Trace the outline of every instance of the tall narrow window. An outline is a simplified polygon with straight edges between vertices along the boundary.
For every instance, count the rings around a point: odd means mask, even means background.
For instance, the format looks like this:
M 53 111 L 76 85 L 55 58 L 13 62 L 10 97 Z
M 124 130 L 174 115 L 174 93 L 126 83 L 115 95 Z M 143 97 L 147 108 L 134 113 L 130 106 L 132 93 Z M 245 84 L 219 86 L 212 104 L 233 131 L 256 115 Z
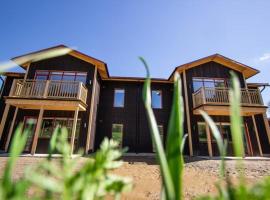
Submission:
M 164 130 L 163 125 L 158 125 L 158 128 L 161 140 L 162 144 L 164 143 Z M 152 141 L 152 146 L 153 152 L 156 152 L 156 149 L 154 144 Z
M 161 90 L 152 90 L 152 108 L 161 109 L 162 107 L 162 94 Z
M 125 90 L 123 89 L 115 89 L 114 92 L 114 107 L 124 107 L 124 106 Z
M 123 124 L 113 124 L 112 127 L 112 139 L 118 143 L 118 147 L 121 148 L 122 148 L 123 140 Z
M 207 125 L 203 122 L 198 122 L 198 130 L 199 138 L 199 142 L 204 143 L 208 142 L 207 141 L 206 126 Z

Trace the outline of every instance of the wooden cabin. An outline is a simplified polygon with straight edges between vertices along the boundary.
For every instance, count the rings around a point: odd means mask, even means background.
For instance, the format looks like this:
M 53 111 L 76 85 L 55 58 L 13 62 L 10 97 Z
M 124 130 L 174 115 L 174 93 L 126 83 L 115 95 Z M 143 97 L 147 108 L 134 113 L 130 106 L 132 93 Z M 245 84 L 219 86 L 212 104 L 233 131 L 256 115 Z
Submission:
M 1 118 L 0 131 L 0 151 L 8 152 L 16 128 L 21 122 L 24 128 L 31 129 L 24 152 L 34 154 L 47 153 L 49 142 L 56 125 L 68 127 L 68 139 L 71 144 L 73 153 L 82 148 L 86 154 L 95 151 L 105 137 L 112 138 L 119 141 L 119 147 L 128 147 L 128 152 L 139 153 L 154 153 L 155 149 L 152 143 L 144 106 L 142 100 L 142 89 L 145 78 L 125 77 L 113 77 L 109 75 L 106 63 L 75 50 L 71 49 L 67 54 L 49 58 L 37 59 L 33 58 L 42 56 L 50 51 L 68 47 L 61 45 L 13 58 L 12 60 L 25 70 L 25 73 L 2 73 L 6 77 L 2 89 L 0 103 L 0 114 Z M 260 89 L 268 84 L 248 84 L 246 80 L 260 72 L 258 70 L 218 54 L 210 56 L 176 67 L 168 79 L 153 78 L 151 85 L 152 105 L 157 121 L 158 127 L 165 146 L 166 136 L 172 101 L 173 89 L 173 76 L 177 72 L 181 75 L 182 81 L 183 94 L 185 113 L 184 130 L 188 135 L 188 140 L 185 149 L 185 154 L 192 156 L 219 156 L 216 142 L 208 126 L 200 115 L 198 110 L 204 110 L 212 117 L 220 130 L 222 138 L 228 142 L 227 155 L 233 155 L 229 115 L 229 103 L 230 71 L 234 71 L 240 81 L 241 89 L 241 108 L 243 119 L 243 130 L 246 156 L 263 156 L 270 153 L 270 130 L 266 114 L 267 106 L 264 105 Z

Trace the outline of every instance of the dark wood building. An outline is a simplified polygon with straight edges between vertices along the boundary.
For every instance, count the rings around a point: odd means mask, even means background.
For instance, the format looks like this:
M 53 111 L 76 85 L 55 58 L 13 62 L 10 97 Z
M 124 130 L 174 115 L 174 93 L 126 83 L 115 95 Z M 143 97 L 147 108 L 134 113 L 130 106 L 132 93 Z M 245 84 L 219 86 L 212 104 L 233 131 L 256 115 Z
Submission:
M 3 73 L 6 77 L 2 90 L 0 102 L 0 114 L 1 118 L 0 133 L 0 150 L 7 152 L 15 130 L 21 122 L 24 128 L 31 127 L 31 133 L 28 137 L 25 153 L 47 153 L 49 141 L 56 126 L 65 126 L 68 130 L 68 139 L 71 144 L 73 152 L 83 148 L 86 154 L 95 151 L 105 137 L 112 138 L 119 141 L 120 147 L 128 147 L 128 152 L 141 153 L 155 153 L 152 143 L 142 99 L 143 78 L 127 77 L 113 77 L 108 74 L 106 63 L 77 51 L 61 45 L 53 48 L 43 50 L 11 59 L 25 69 L 25 73 Z M 167 128 L 171 107 L 173 91 L 173 77 L 176 72 L 181 75 L 185 110 L 184 130 L 188 135 L 188 140 L 185 150 L 185 154 L 192 155 L 218 156 L 217 146 L 209 128 L 200 115 L 198 110 L 204 110 L 213 118 L 219 128 L 223 139 L 228 142 L 228 155 L 233 155 L 230 129 L 229 110 L 230 71 L 234 71 L 240 81 L 241 89 L 241 107 L 244 123 L 242 124 L 245 142 L 246 156 L 262 156 L 270 153 L 270 130 L 266 114 L 266 107 L 263 102 L 259 88 L 266 84 L 247 84 L 245 80 L 259 72 L 255 69 L 220 55 L 216 54 L 177 67 L 168 79 L 152 79 L 151 87 L 152 97 L 152 105 L 162 139 L 165 145 Z M 64 50 L 68 53 L 48 58 L 45 57 L 50 51 Z

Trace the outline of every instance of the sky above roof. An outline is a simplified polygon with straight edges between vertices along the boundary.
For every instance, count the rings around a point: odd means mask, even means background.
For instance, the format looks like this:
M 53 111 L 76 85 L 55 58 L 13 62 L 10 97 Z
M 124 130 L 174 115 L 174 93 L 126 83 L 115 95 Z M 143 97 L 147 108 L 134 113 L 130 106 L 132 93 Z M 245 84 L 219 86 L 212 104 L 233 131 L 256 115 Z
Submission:
M 186 1 L 172 0 L 168 1 L 158 0 L 138 0 L 134 1 L 120 0 L 106 0 L 93 1 L 81 0 L 75 1 L 57 0 L 35 1 L 37 0 L 17 1 L 0 1 L 0 61 L 5 61 L 16 56 L 60 44 L 67 45 L 107 63 L 110 75 L 117 76 L 145 76 L 145 71 L 137 56 L 143 56 L 150 65 L 152 77 L 167 78 L 176 66 L 216 53 L 220 54 L 260 70 L 261 73 L 249 79 L 248 82 L 270 82 L 270 28 L 268 24 L 270 17 L 270 1 L 266 0 L 254 1 L 239 0 L 213 1 L 202 0 Z M 270 102 L 270 89 L 266 89 L 263 93 L 265 102 Z M 12 70 L 19 71 L 19 67 Z

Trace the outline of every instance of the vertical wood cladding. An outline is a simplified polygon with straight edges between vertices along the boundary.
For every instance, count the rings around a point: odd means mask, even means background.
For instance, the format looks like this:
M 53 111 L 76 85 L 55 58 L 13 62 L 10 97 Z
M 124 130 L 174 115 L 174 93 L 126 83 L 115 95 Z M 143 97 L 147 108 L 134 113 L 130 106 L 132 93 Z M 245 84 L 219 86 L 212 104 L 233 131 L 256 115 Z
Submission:
M 145 110 L 142 99 L 142 91 L 143 83 L 129 82 L 104 81 L 101 86 L 99 106 L 97 122 L 97 127 L 95 144 L 95 148 L 98 148 L 100 144 L 104 137 L 111 138 L 112 130 L 112 124 L 123 124 L 124 128 L 123 135 L 123 146 L 127 146 L 129 148 L 128 152 L 152 152 L 152 144 L 151 137 L 148 126 Z M 163 125 L 164 129 L 164 135 L 167 131 L 167 126 L 171 107 L 172 93 L 172 84 L 162 84 L 152 83 L 152 89 L 158 89 L 162 91 L 162 97 L 163 109 L 153 109 L 159 125 Z M 113 107 L 114 97 L 114 89 L 125 89 L 125 99 L 124 108 L 117 108 Z

